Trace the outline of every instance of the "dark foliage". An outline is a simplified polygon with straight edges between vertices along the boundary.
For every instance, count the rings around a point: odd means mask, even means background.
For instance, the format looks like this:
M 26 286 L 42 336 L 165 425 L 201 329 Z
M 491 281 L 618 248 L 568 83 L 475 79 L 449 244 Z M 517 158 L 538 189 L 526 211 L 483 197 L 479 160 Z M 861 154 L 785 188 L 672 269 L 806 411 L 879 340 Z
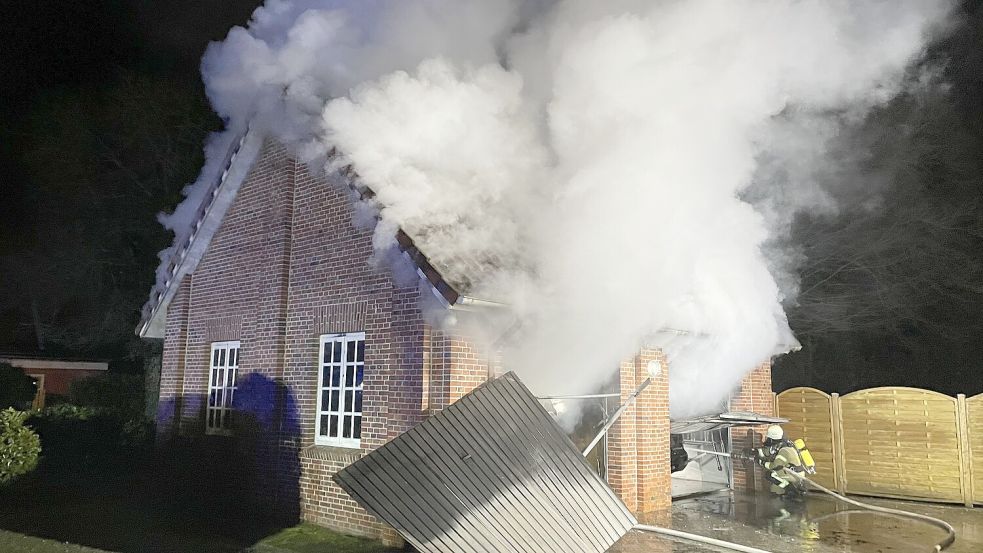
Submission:
M 0 410 L 0 486 L 6 485 L 35 469 L 41 449 L 38 435 L 23 424 L 29 413 L 8 409 Z
M 0 410 L 10 407 L 22 410 L 29 408 L 36 393 L 36 383 L 34 379 L 27 375 L 19 368 L 14 367 L 7 363 L 0 362 Z
M 69 401 L 76 406 L 88 408 L 98 412 L 111 414 L 123 420 L 138 420 L 144 418 L 144 378 L 140 375 L 134 375 L 108 372 L 95 376 L 77 380 L 70 384 L 69 395 Z
M 78 475 L 91 474 L 105 474 L 134 469 L 147 459 L 152 447 L 152 425 L 140 419 L 125 419 L 114 413 L 68 404 L 62 404 L 33 415 L 27 423 L 40 435 L 43 446 L 42 466 L 44 470 L 56 474 Z

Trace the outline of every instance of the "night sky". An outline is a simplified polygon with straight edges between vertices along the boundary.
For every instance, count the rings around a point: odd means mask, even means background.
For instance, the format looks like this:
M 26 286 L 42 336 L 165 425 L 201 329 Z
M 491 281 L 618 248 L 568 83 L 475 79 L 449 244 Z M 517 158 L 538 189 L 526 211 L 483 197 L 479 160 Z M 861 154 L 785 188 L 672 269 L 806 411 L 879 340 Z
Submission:
M 177 204 L 181 188 L 196 177 L 202 163 L 201 144 L 207 134 L 223 126 L 207 105 L 197 66 L 207 42 L 222 39 L 232 25 L 244 24 L 259 1 L 225 0 L 124 1 L 94 0 L 13 3 L 0 19 L 2 50 L 0 114 L 0 350 L 110 359 L 115 370 L 138 370 L 154 348 L 132 334 L 153 279 L 157 253 L 171 242 L 154 215 Z M 932 46 L 928 62 L 939 68 L 952 89 L 928 102 L 904 96 L 872 116 L 867 130 L 874 139 L 872 167 L 902 160 L 889 205 L 873 219 L 801 220 L 793 235 L 812 256 L 802 273 L 804 297 L 789 309 L 790 321 L 805 348 L 780 360 L 775 369 L 776 389 L 805 384 L 840 392 L 876 385 L 900 384 L 933 388 L 946 393 L 983 392 L 983 93 L 983 27 L 979 0 L 963 5 L 961 22 L 949 38 Z M 872 270 L 854 278 L 837 271 L 836 258 L 853 260 Z M 846 297 L 861 298 L 829 318 L 823 308 Z M 907 141 L 887 140 L 901 129 L 916 129 Z M 878 300 L 880 291 L 890 291 L 891 303 Z

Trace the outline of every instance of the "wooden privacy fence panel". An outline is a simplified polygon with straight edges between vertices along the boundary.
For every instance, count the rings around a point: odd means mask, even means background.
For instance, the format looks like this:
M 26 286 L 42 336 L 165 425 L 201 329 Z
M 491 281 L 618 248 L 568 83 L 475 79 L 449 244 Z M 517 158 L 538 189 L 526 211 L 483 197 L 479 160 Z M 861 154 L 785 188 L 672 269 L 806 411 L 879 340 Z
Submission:
M 963 502 L 960 446 L 958 436 L 956 399 L 934 392 L 910 388 L 890 387 L 858 391 L 840 398 L 840 425 L 842 433 L 845 484 L 847 493 Z
M 970 496 L 971 502 L 983 504 L 983 394 L 979 394 L 966 400 L 968 445 L 969 449 L 969 464 L 971 488 Z
M 841 397 L 836 394 L 829 395 L 812 388 L 794 388 L 776 395 L 776 408 L 779 416 L 790 419 L 785 431 L 790 438 L 803 437 L 817 462 L 816 482 L 844 493 L 972 504 L 983 504 L 983 394 L 967 399 L 962 394 L 955 398 L 927 390 L 899 387 L 887 387 L 859 391 Z
M 776 406 L 778 416 L 789 419 L 785 426 L 786 435 L 791 439 L 802 437 L 805 441 L 816 462 L 817 471 L 814 480 L 827 487 L 837 487 L 836 464 L 834 460 L 834 437 L 832 405 L 831 396 L 814 388 L 800 387 L 787 390 L 777 395 Z

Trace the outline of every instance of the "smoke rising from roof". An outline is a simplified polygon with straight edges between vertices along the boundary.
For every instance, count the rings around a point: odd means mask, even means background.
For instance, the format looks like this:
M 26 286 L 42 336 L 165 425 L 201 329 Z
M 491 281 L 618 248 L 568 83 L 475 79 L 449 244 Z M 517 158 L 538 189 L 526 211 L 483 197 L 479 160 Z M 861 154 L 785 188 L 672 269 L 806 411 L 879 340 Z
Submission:
M 836 161 L 829 154 L 840 130 L 902 92 L 908 70 L 922 55 L 930 35 L 949 15 L 948 3 L 919 1 L 613 1 L 577 0 L 528 2 L 469 0 L 361 1 L 268 0 L 246 28 L 236 28 L 207 51 L 201 68 L 213 105 L 235 133 L 247 123 L 272 134 L 317 168 L 333 169 L 325 154 L 335 147 L 375 193 L 380 216 L 374 243 L 381 253 L 391 248 L 396 228 L 404 228 L 439 266 L 467 260 L 473 295 L 510 303 L 524 325 L 509 347 L 508 362 L 537 392 L 572 393 L 596 386 L 643 342 L 664 347 L 669 355 L 673 416 L 712 411 L 750 368 L 795 345 L 781 304 L 795 294 L 794 255 L 764 246 L 781 238 L 797 210 L 835 210 L 837 196 L 811 176 L 815 169 Z M 164 222 L 179 233 L 192 209 L 180 209 Z

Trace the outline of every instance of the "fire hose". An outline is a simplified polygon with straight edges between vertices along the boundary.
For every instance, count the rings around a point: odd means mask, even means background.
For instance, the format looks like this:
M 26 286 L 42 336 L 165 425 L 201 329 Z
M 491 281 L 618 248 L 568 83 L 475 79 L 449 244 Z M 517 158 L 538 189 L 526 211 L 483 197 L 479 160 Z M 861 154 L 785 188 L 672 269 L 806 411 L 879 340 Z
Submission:
M 946 531 L 947 536 L 933 546 L 933 551 L 939 552 L 949 547 L 956 539 L 955 529 L 947 522 L 927 515 L 896 509 L 868 504 L 849 498 L 833 491 L 793 471 L 784 472 L 790 475 L 814 489 L 846 503 L 869 511 L 914 519 L 934 525 Z M 747 553 L 762 553 L 763 550 L 706 537 L 654 526 L 638 525 L 636 529 L 658 533 L 713 545 Z M 733 457 L 729 453 L 696 449 L 695 452 L 728 457 Z
M 851 505 L 874 512 L 910 518 L 934 525 L 946 531 L 947 535 L 944 539 L 934 545 L 933 550 L 937 552 L 942 551 L 954 543 L 956 536 L 955 530 L 952 525 L 943 520 L 926 515 L 864 503 L 847 497 L 837 493 L 801 475 L 791 473 L 813 488 Z

